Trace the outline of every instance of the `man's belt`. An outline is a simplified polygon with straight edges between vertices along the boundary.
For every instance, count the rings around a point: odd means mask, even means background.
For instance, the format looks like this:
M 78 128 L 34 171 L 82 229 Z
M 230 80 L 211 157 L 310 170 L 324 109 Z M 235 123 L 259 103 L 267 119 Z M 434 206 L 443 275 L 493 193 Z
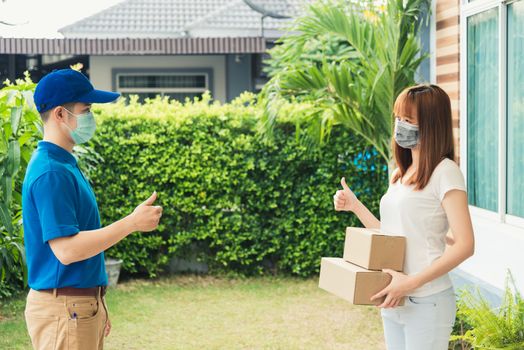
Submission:
M 70 287 L 56 288 L 56 296 L 88 296 L 97 297 L 99 292 L 102 297 L 105 296 L 107 288 L 106 286 L 98 286 L 100 287 L 84 288 L 78 288 Z M 54 294 L 54 289 L 45 289 L 39 291 L 42 292 Z

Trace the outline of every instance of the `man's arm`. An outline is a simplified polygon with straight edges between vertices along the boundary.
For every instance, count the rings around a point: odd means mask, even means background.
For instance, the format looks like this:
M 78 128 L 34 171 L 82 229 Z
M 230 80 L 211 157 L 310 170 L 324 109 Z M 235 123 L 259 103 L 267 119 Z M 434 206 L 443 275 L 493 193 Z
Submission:
M 57 258 L 62 264 L 67 265 L 80 261 L 88 259 L 108 249 L 133 232 L 137 231 L 146 232 L 152 231 L 157 227 L 162 214 L 162 206 L 152 206 L 157 197 L 156 191 L 153 195 L 136 208 L 133 213 L 118 221 L 105 227 L 99 229 L 87 231 L 82 231 L 72 236 L 56 238 L 49 241 L 50 247 Z

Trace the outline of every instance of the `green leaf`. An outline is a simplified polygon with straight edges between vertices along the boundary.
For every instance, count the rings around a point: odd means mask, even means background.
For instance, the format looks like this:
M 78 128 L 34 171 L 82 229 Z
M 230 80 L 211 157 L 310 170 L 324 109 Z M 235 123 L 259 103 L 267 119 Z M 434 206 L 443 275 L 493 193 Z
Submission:
M 6 104 L 12 104 L 18 94 L 18 92 L 17 90 L 9 89 L 7 93 L 7 99 Z
M 34 104 L 33 91 L 31 90 L 25 90 L 21 92 L 27 105 L 29 109 L 36 109 L 35 102 Z
M 20 147 L 22 147 L 30 140 L 34 137 L 34 132 L 30 131 L 27 131 L 19 137 L 18 141 L 20 145 Z
M 8 206 L 11 202 L 12 194 L 12 186 L 13 182 L 12 177 L 10 177 L 6 175 L 5 175 L 1 177 L 1 179 L 0 186 L 2 190 L 3 200 Z
M 17 136 L 18 129 L 20 122 L 22 114 L 23 107 L 19 106 L 15 107 L 11 107 L 11 127 L 13 136 Z
M 42 123 L 39 121 L 34 121 L 34 125 L 38 131 L 40 135 L 43 135 L 44 133 L 44 129 Z
M 7 206 L 6 203 L 2 202 L 1 204 L 0 202 L 0 222 L 5 228 L 10 235 L 14 234 L 13 233 L 13 228 L 11 220 L 11 217 Z
M 20 146 L 19 141 L 15 140 L 9 142 L 8 156 L 7 161 L 7 176 L 12 177 L 14 177 L 18 171 L 20 166 Z

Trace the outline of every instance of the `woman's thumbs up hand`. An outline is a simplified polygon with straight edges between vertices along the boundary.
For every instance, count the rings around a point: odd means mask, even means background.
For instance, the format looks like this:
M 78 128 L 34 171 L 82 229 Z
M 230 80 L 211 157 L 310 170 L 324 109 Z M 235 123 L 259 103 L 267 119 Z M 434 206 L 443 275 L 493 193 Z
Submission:
M 344 176 L 341 180 L 341 185 L 343 189 L 336 192 L 334 196 L 334 206 L 336 211 L 352 211 L 357 202 L 357 198 L 346 183 Z

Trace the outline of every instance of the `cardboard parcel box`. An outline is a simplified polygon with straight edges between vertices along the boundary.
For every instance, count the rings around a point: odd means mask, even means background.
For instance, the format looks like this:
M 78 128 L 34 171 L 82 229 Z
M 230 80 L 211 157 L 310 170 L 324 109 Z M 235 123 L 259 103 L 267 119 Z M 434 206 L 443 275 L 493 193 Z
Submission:
M 378 271 L 371 271 L 350 263 L 341 258 L 327 258 L 325 257 L 321 259 L 321 266 L 319 283 L 319 287 L 331 293 L 356 305 L 378 305 L 382 303 L 385 298 L 381 298 L 380 300 L 370 301 L 371 297 L 386 287 L 391 281 L 391 275 Z M 400 304 L 404 305 L 404 299 Z
M 351 263 L 358 265 L 366 269 L 381 271 L 385 268 L 403 272 L 406 246 L 406 238 L 402 236 L 391 236 L 382 234 L 379 230 L 373 230 L 369 229 L 348 227 L 346 230 L 346 234 L 343 259 Z

